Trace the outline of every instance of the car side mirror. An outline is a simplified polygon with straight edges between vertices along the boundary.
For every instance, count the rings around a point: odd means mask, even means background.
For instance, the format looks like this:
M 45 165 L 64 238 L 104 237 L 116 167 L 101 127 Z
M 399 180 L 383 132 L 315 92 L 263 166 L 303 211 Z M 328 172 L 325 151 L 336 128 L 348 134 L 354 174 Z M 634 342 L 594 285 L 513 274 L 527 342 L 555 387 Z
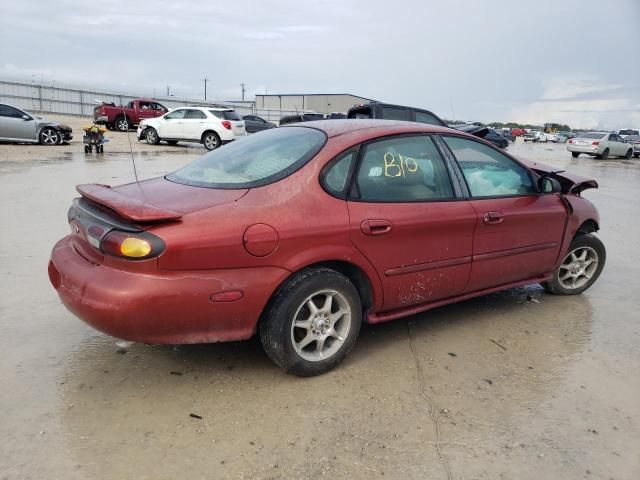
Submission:
M 22 115 L 22 119 L 26 121 L 32 120 L 32 116 L 31 118 L 30 116 L 25 114 L 26 115 Z
M 539 179 L 538 184 L 540 192 L 545 194 L 552 193 L 557 193 L 561 192 L 562 188 L 560 182 L 554 178 L 547 177 L 543 177 Z

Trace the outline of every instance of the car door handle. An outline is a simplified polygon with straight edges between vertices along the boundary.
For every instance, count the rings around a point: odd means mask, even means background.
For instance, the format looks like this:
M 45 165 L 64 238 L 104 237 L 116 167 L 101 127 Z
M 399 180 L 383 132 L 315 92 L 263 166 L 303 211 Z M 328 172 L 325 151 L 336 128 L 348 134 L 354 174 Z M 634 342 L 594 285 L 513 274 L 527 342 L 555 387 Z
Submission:
M 392 230 L 392 223 L 386 220 L 379 220 L 364 220 L 360 226 L 363 233 L 370 236 L 381 235 L 388 233 Z
M 485 224 L 490 225 L 499 224 L 503 222 L 504 220 L 504 215 L 503 213 L 494 211 L 491 211 L 484 214 L 483 220 Z

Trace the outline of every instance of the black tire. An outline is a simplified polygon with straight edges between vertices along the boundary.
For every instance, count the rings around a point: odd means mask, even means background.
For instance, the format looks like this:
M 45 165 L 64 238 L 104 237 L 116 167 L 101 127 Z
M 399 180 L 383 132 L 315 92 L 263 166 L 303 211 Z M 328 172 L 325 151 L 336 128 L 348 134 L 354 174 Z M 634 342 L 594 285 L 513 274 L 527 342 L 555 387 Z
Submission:
M 598 158 L 605 160 L 608 159 L 609 154 L 609 150 L 607 147 L 603 152 Z
M 606 258 L 606 250 L 602 242 L 594 234 L 579 234 L 575 236 L 561 265 L 554 273 L 553 279 L 542 284 L 547 292 L 558 295 L 573 295 L 580 294 L 593 285 L 600 275 L 605 264 Z M 596 267 L 591 271 L 584 271 L 591 275 L 585 283 L 569 289 L 560 278 L 562 272 L 569 272 L 574 273 L 572 269 L 568 268 L 568 262 L 573 262 L 571 255 L 575 252 L 581 252 L 585 249 L 590 249 L 595 255 L 597 262 Z M 586 269 L 590 268 L 587 265 Z
M 629 149 L 626 153 L 625 157 L 623 158 L 630 159 L 633 153 L 632 149 Z
M 116 130 L 122 132 L 126 132 L 128 131 L 130 127 L 130 123 L 128 118 L 124 115 L 119 115 L 121 116 L 116 117 L 114 125 Z
M 357 290 L 348 278 L 336 271 L 326 268 L 311 268 L 297 273 L 279 288 L 267 307 L 260 321 L 259 330 L 263 348 L 271 360 L 286 371 L 299 376 L 312 376 L 324 373 L 332 369 L 344 359 L 354 345 L 358 336 L 362 319 L 362 309 L 361 300 Z M 350 313 L 335 320 L 336 330 L 343 329 L 341 333 L 342 343 L 324 329 L 330 320 L 331 313 L 338 305 L 340 310 L 345 310 L 347 305 Z M 312 301 L 317 308 L 316 300 L 328 292 L 334 292 L 329 310 L 322 311 L 322 306 L 315 315 L 307 306 Z M 309 336 L 312 340 L 298 352 L 294 344 L 296 335 L 301 336 L 300 342 Z M 294 328 L 293 323 L 297 315 L 299 324 L 306 315 L 310 326 L 302 328 Z M 317 348 L 327 347 L 330 354 L 325 358 L 317 355 Z M 314 356 L 315 359 L 304 358 L 300 355 Z M 318 341 L 316 337 L 322 340 L 322 344 Z
M 572 157 L 574 158 L 578 158 L 580 154 L 580 152 L 572 152 Z
M 640 157 L 640 153 L 636 154 L 634 154 L 634 158 L 639 158 Z
M 167 144 L 171 146 L 176 146 L 178 142 L 178 141 L 173 140 L 169 140 L 168 139 Z
M 41 131 L 39 135 L 39 143 L 43 145 L 56 145 L 60 144 L 61 135 L 56 129 L 48 127 L 44 127 Z
M 201 142 L 205 147 L 206 149 L 210 151 L 214 150 L 218 148 L 222 145 L 220 138 L 217 133 L 209 131 L 210 132 L 205 132 L 202 136 Z
M 151 145 L 155 145 L 159 144 L 160 140 L 160 138 L 157 132 L 154 128 L 150 127 L 149 127 L 145 130 L 144 134 L 146 142 Z
M 90 153 L 90 149 L 89 145 L 85 145 L 84 148 L 85 153 Z

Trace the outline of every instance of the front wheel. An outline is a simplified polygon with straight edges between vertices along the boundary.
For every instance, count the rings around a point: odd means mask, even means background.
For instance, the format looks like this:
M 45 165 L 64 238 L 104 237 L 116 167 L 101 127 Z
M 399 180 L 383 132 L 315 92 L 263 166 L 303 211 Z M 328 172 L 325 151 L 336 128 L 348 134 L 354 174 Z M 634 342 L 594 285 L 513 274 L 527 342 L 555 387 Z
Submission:
M 160 141 L 160 137 L 159 137 L 157 132 L 154 128 L 150 127 L 145 131 L 145 138 L 147 143 L 151 145 L 157 145 Z
M 45 128 L 40 132 L 39 139 L 39 143 L 45 145 L 57 145 L 60 143 L 61 137 L 59 133 L 55 129 L 51 128 Z
M 580 153 L 578 152 L 572 152 L 572 157 L 575 158 L 579 157 Z
M 117 118 L 115 122 L 115 129 L 121 132 L 127 132 L 129 129 L 129 123 L 127 117 L 123 116 L 121 116 Z
M 560 295 L 569 295 L 580 294 L 591 286 L 598 278 L 604 266 L 606 258 L 606 251 L 602 242 L 592 234 L 579 234 L 573 239 L 567 254 L 559 267 L 554 273 L 553 279 L 541 285 L 550 293 Z
M 630 159 L 633 153 L 632 149 L 629 149 L 626 153 L 625 157 L 626 159 Z
M 312 376 L 321 374 L 330 370 L 343 360 L 355 343 L 359 333 L 362 317 L 362 309 L 361 300 L 357 290 L 348 278 L 336 271 L 326 268 L 314 268 L 297 273 L 279 289 L 266 310 L 260 323 L 260 335 L 263 347 L 270 359 L 286 371 L 301 376 Z

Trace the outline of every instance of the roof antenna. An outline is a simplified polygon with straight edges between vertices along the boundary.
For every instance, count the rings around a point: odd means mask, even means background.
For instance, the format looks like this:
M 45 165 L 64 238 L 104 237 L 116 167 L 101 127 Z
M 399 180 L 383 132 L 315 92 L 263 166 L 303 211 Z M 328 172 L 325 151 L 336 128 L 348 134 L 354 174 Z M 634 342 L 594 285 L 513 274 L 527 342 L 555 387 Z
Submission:
M 127 124 L 127 137 L 129 145 L 131 158 L 134 172 L 135 182 L 138 183 L 138 178 L 136 166 L 131 144 L 129 127 L 124 105 L 121 105 L 123 116 Z M 95 102 L 99 104 L 104 104 L 104 101 L 98 99 L 94 99 L 94 103 Z

